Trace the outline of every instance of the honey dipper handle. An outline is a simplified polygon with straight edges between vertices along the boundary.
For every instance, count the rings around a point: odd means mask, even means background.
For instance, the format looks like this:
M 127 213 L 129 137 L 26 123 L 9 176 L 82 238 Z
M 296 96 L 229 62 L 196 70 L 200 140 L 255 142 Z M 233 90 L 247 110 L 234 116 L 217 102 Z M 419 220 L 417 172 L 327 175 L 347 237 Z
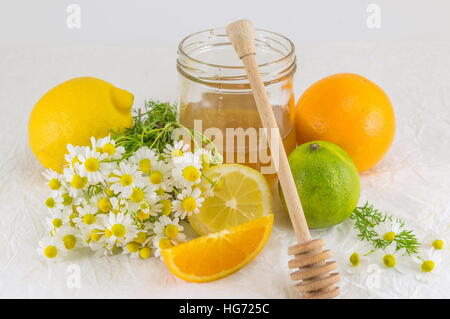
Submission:
M 252 23 L 248 20 L 239 20 L 232 23 L 227 26 L 227 34 L 235 50 L 245 66 L 254 97 L 263 126 L 268 129 L 268 134 L 276 134 L 275 138 L 268 136 L 269 144 L 272 154 L 278 151 L 278 163 L 276 163 L 277 173 L 287 206 L 289 215 L 298 241 L 301 242 L 309 241 L 311 238 L 296 187 L 291 171 L 278 126 L 263 82 L 258 67 L 256 60 L 256 53 Z

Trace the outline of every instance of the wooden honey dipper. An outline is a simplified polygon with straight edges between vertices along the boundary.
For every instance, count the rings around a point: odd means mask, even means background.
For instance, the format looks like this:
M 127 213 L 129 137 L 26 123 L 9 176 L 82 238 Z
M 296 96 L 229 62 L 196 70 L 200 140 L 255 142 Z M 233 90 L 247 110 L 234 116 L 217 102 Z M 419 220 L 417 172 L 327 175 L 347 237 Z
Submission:
M 312 299 L 337 297 L 340 288 L 335 285 L 340 279 L 339 274 L 329 272 L 336 269 L 337 265 L 335 261 L 325 261 L 332 256 L 331 250 L 323 250 L 324 242 L 321 238 L 312 240 L 301 204 L 275 117 L 263 82 L 256 61 L 256 51 L 252 23 L 248 20 L 239 20 L 227 25 L 227 34 L 237 54 L 244 64 L 263 126 L 269 130 L 268 134 L 276 134 L 275 138 L 268 136 L 269 145 L 273 155 L 275 150 L 279 150 L 279 160 L 277 173 L 285 199 L 290 217 L 298 243 L 297 245 L 289 247 L 288 254 L 295 257 L 287 263 L 290 269 L 299 269 L 290 274 L 292 280 L 299 281 L 295 286 L 303 298 Z

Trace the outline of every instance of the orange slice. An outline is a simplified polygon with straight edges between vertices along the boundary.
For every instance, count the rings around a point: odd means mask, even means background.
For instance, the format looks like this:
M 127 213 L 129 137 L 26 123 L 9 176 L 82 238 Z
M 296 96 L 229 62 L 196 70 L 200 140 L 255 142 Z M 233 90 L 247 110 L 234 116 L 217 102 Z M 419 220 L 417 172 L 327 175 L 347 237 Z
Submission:
M 182 244 L 163 250 L 162 255 L 163 259 L 167 266 L 174 275 L 184 280 L 191 282 L 210 282 L 227 276 L 237 271 L 254 259 L 262 249 L 269 238 L 272 227 L 274 215 L 270 214 L 253 220 L 226 230 L 200 237 Z

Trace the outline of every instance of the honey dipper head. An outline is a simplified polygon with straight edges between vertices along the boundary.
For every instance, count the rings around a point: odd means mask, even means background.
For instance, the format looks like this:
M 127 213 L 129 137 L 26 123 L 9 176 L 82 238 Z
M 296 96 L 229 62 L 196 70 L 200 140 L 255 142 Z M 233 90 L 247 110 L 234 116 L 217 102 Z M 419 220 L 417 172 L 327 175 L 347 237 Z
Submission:
M 289 269 L 299 269 L 291 274 L 291 280 L 299 281 L 295 286 L 305 299 L 324 299 L 336 297 L 339 293 L 339 289 L 336 285 L 340 278 L 339 273 L 329 273 L 337 268 L 336 261 L 327 261 L 332 255 L 331 250 L 323 250 L 324 242 L 322 239 L 316 239 L 289 247 L 288 254 L 296 257 L 288 262 Z

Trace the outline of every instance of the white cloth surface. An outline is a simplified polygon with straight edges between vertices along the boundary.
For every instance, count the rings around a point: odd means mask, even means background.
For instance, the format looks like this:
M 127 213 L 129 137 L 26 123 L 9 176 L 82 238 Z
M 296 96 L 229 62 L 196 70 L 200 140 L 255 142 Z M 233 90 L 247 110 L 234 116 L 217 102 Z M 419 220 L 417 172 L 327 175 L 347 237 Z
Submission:
M 159 259 L 135 260 L 123 255 L 96 259 L 88 254 L 80 253 L 63 262 L 48 263 L 36 254 L 37 243 L 45 231 L 45 217 L 47 213 L 43 202 L 46 197 L 47 189 L 42 173 L 43 169 L 30 151 L 27 139 L 27 122 L 32 107 L 48 89 L 72 77 L 89 75 L 104 79 L 135 94 L 135 106 L 141 106 L 146 98 L 176 101 L 178 76 L 175 68 L 176 48 L 144 48 L 70 47 L 60 48 L 38 47 L 0 47 L 0 135 L 0 297 L 113 298 L 293 298 L 297 296 L 287 272 L 287 247 L 295 243 L 295 239 L 286 215 L 276 212 L 276 220 L 270 240 L 259 256 L 241 271 L 221 280 L 206 284 L 187 283 L 174 277 Z M 425 283 L 416 279 L 418 271 L 409 270 L 402 273 L 396 270 L 384 268 L 376 259 L 369 259 L 372 267 L 367 267 L 356 273 L 349 273 L 348 257 L 359 242 L 352 237 L 350 220 L 328 230 L 313 233 L 323 236 L 336 256 L 342 277 L 340 298 L 450 298 L 450 273 L 448 269 L 450 256 L 448 231 L 450 222 L 450 43 L 340 43 L 297 48 L 299 66 L 295 86 L 297 98 L 307 86 L 324 76 L 339 72 L 353 72 L 363 75 L 380 85 L 389 95 L 394 105 L 397 118 L 397 130 L 394 144 L 385 158 L 373 169 L 361 175 L 361 205 L 367 200 L 380 209 L 404 219 L 416 232 L 420 240 L 428 245 L 439 234 L 447 239 L 443 261 Z M 81 288 L 70 288 L 67 282 L 71 275 L 69 266 L 75 264 L 80 268 Z

